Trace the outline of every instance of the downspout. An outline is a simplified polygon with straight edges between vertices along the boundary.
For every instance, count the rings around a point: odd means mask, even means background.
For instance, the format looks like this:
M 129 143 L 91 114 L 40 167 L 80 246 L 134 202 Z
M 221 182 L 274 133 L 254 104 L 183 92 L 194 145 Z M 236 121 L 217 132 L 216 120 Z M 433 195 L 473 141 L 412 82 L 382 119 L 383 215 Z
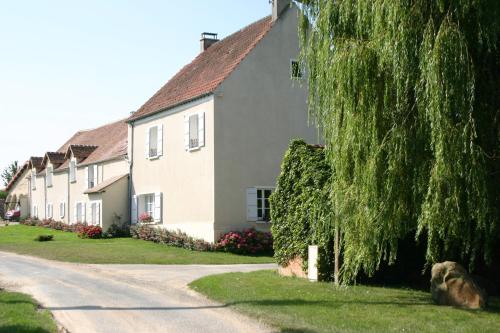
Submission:
M 44 218 L 46 221 L 47 217 L 47 193 L 46 178 L 46 174 L 43 178 L 44 182 Z
M 131 127 L 131 130 L 130 141 L 132 141 L 128 143 L 130 148 L 130 156 L 128 156 L 129 171 L 128 188 L 128 195 L 129 215 L 130 224 L 132 224 L 132 187 L 133 165 L 133 155 L 134 149 L 133 151 L 134 143 L 134 126 L 133 122 L 128 123 Z
M 67 197 L 66 212 L 66 216 L 68 224 L 71 224 L 70 217 L 71 217 L 70 206 L 71 208 L 70 199 L 70 173 L 69 168 L 68 166 L 67 177 Z

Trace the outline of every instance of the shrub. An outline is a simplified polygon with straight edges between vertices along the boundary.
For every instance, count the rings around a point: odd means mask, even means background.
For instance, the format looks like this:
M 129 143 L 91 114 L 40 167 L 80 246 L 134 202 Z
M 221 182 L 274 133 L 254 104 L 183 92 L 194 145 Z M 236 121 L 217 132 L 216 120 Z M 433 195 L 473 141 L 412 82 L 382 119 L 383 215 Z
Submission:
M 319 245 L 319 255 L 318 270 L 319 278 L 323 280 L 331 280 L 333 276 L 334 259 L 333 248 L 333 230 L 331 220 L 332 204 L 329 195 L 332 171 L 326 160 L 325 150 L 321 147 L 309 145 L 302 140 L 293 140 L 290 145 L 284 157 L 275 192 L 270 196 L 271 210 L 271 219 L 273 223 L 271 227 L 274 243 L 275 258 L 280 265 L 285 265 L 294 258 L 299 257 L 303 259 L 303 269 L 307 270 L 308 245 Z
M 48 241 L 52 241 L 54 236 L 52 235 L 38 235 L 35 239 L 35 241 L 43 242 Z
M 180 231 L 171 231 L 166 229 L 140 224 L 130 227 L 130 231 L 133 238 L 140 239 L 182 248 L 198 251 L 213 251 L 214 247 L 213 244 L 200 239 L 195 239 Z
M 0 199 L 6 199 L 7 197 L 7 192 L 3 191 L 0 190 Z
M 273 250 L 273 243 L 271 233 L 258 231 L 252 228 L 241 231 L 232 231 L 223 235 L 220 240 L 216 243 L 215 248 L 218 251 L 229 252 L 239 254 L 250 254 L 254 255 L 267 254 L 272 254 Z
M 114 238 L 119 237 L 123 238 L 124 237 L 129 237 L 131 236 L 130 229 L 130 225 L 126 224 L 119 224 L 113 223 L 103 235 L 103 237 L 110 238 Z
M 92 226 L 84 226 L 78 229 L 78 237 L 83 238 L 97 239 L 102 237 L 102 229 L 100 226 L 96 226 L 90 225 Z

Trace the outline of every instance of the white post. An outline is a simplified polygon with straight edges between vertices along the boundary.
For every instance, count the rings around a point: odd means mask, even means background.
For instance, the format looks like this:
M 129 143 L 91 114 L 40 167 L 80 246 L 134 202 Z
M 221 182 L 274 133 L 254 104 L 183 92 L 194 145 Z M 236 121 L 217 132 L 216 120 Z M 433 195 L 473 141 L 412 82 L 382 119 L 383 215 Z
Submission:
M 318 281 L 318 270 L 317 266 L 318 256 L 318 246 L 316 245 L 312 245 L 308 247 L 308 279 L 313 282 Z

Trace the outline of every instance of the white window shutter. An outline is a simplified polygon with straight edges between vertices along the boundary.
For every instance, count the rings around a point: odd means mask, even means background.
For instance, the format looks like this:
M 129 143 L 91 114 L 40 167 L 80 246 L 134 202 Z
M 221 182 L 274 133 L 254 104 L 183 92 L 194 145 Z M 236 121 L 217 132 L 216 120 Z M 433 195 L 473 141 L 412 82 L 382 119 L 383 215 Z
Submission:
M 247 221 L 257 221 L 257 189 L 252 187 L 253 188 L 247 188 L 246 192 L 247 206 Z
M 155 222 L 160 222 L 162 218 L 161 213 L 162 215 L 162 194 L 161 192 L 157 192 L 155 193 L 154 210 L 154 218 Z
M 201 147 L 205 146 L 205 112 L 201 112 L 198 116 L 198 128 L 199 134 L 198 132 L 199 147 Z
M 89 172 L 88 167 L 89 169 L 88 165 L 85 169 L 85 182 L 84 186 L 87 190 L 88 189 L 89 179 Z
M 137 196 L 135 195 L 133 195 L 132 200 L 132 201 L 131 220 L 132 224 L 136 224 L 138 219 L 138 207 Z
M 145 138 L 145 157 L 149 159 L 149 151 L 150 145 L 149 141 L 150 137 L 150 129 L 152 128 L 148 128 L 146 131 Z
M 74 223 L 77 223 L 78 221 L 78 216 L 77 212 L 78 210 L 78 203 L 75 203 L 74 212 Z
M 96 219 L 97 225 L 101 226 L 101 215 L 100 217 L 101 211 L 101 205 L 100 203 L 96 203 Z
M 184 147 L 187 152 L 189 149 L 189 117 L 186 115 L 184 115 Z
M 93 169 L 94 173 L 93 171 L 94 180 L 93 178 L 94 185 L 95 187 L 98 183 L 98 168 L 97 164 L 93 166 L 94 170 Z
M 86 220 L 86 203 L 82 203 L 82 222 L 84 222 L 85 224 Z
M 162 156 L 163 154 L 163 124 L 161 124 L 157 126 L 157 156 Z

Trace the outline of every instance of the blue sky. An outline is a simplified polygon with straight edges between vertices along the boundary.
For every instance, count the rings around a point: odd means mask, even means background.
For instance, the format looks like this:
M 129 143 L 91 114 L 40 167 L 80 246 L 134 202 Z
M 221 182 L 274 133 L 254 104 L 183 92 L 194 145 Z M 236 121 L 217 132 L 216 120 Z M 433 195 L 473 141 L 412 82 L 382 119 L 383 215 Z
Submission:
M 1 130 L 0 153 L 0 170 L 13 160 L 25 161 L 29 156 L 41 156 L 47 151 L 56 151 L 75 131 L 92 128 L 126 117 L 133 110 L 137 109 L 183 66 L 192 60 L 199 52 L 199 41 L 201 32 L 216 32 L 222 38 L 252 22 L 270 14 L 271 8 L 268 0 L 190 0 L 172 1 L 168 0 L 104 1 L 91 0 L 81 1 L 12 1 L 0 0 L 0 122 Z

